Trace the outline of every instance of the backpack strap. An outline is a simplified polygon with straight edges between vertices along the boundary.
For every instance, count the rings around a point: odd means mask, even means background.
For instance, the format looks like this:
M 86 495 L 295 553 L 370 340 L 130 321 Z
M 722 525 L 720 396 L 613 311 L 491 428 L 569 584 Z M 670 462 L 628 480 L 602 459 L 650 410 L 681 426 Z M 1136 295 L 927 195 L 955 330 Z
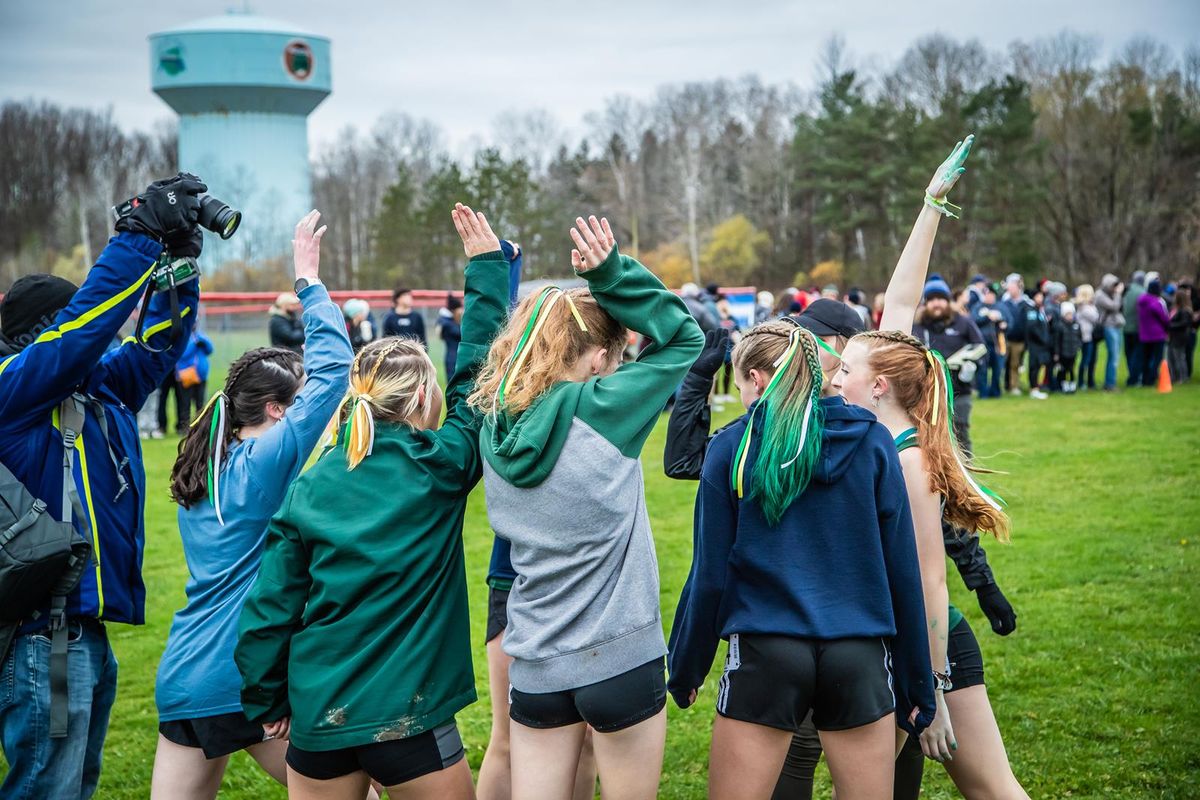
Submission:
M 919 446 L 916 428 L 910 428 L 895 437 L 894 442 L 898 453 L 908 449 Z
M 51 702 L 50 713 L 50 738 L 66 738 L 68 723 L 68 629 L 66 614 L 66 594 L 56 586 L 51 598 L 49 625 L 51 632 L 50 677 Z M 90 522 L 84 512 L 76 490 L 73 476 L 74 456 L 76 443 L 82 431 L 86 406 L 84 398 L 76 393 L 65 400 L 60 408 L 60 429 L 64 446 L 63 469 L 63 497 L 62 516 L 65 523 L 71 524 L 73 514 L 85 525 L 90 527 Z M 81 573 L 84 565 L 79 563 L 75 568 Z

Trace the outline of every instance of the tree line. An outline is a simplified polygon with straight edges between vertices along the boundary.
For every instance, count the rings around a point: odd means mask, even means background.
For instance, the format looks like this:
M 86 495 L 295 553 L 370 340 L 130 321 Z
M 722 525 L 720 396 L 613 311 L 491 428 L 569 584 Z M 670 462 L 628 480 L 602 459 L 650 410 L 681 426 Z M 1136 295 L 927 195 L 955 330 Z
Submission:
M 1012 43 L 1003 53 L 935 34 L 918 40 L 887 70 L 860 68 L 840 38 L 829 39 L 819 55 L 814 89 L 765 84 L 756 77 L 662 86 L 648 99 L 614 96 L 586 117 L 583 135 L 570 139 L 548 111 L 514 111 L 497 118 L 491 138 L 466 158 L 454 157 L 436 125 L 401 113 L 384 114 L 365 132 L 351 126 L 318 150 L 312 165 L 314 200 L 330 227 L 324 243 L 332 282 L 354 288 L 457 286 L 462 254 L 447 214 L 454 201 L 467 198 L 488 212 L 494 228 L 525 246 L 527 275 L 555 277 L 569 273 L 567 227 L 582 210 L 603 211 L 614 224 L 623 250 L 635 254 L 673 286 L 688 281 L 780 288 L 832 281 L 876 290 L 884 285 L 920 205 L 927 178 L 957 139 L 972 131 L 978 139 L 953 201 L 964 208 L 963 221 L 942 226 L 932 267 L 956 283 L 979 271 L 997 278 L 1011 271 L 1078 282 L 1141 268 L 1190 277 L 1200 270 L 1200 45 L 1176 55 L 1154 39 L 1134 38 L 1105 59 L 1098 39 L 1067 32 L 1042 40 Z M 107 207 L 149 178 L 173 170 L 175 133 L 167 125 L 149 132 L 122 133 L 106 114 L 10 101 L 0 109 L 0 286 L 28 270 L 82 271 L 108 235 Z M 225 288 L 278 288 L 278 263 L 234 264 L 208 283 Z

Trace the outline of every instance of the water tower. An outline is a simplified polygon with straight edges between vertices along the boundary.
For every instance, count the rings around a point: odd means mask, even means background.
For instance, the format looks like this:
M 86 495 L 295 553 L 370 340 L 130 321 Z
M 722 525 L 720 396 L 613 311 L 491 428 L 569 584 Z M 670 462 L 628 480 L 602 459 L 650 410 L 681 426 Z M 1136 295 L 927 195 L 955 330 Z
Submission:
M 308 156 L 307 117 L 331 92 L 330 39 L 305 32 L 288 24 L 247 14 L 234 13 L 204 19 L 151 35 L 151 81 L 154 92 L 179 114 L 178 161 L 180 169 L 198 174 L 208 183 L 212 194 L 244 212 L 243 223 L 237 235 L 225 243 L 206 235 L 203 260 L 210 268 L 232 259 L 255 261 L 287 253 L 294 223 L 313 206 Z

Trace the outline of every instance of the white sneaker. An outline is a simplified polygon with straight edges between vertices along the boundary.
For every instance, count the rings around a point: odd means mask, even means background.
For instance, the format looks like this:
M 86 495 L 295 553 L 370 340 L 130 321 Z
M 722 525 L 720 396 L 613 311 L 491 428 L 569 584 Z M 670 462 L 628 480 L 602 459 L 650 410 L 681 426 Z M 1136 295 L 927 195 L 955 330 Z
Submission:
M 1030 391 L 1030 399 L 1044 400 L 1048 398 L 1047 394 L 1038 389 L 1034 389 Z
M 1013 388 L 1010 392 L 1010 396 L 1022 396 L 1023 392 L 1018 388 Z
M 163 431 L 156 430 L 150 433 L 151 439 L 163 439 L 164 435 Z

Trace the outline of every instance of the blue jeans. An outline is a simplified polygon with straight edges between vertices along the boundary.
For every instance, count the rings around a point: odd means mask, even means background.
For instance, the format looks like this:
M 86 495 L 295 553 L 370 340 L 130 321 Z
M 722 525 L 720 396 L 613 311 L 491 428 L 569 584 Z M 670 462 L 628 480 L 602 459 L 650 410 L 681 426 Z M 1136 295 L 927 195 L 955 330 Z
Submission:
M 1078 370 L 1078 382 L 1088 388 L 1095 388 L 1095 380 L 1094 373 L 1098 352 L 1098 342 L 1094 339 L 1083 343 Z
M 1164 357 L 1166 342 L 1143 342 L 1142 347 L 1142 386 L 1149 387 L 1156 387 L 1160 365 Z
M 117 665 L 103 626 L 95 621 L 69 622 L 68 669 L 68 732 L 66 738 L 49 738 L 50 691 L 49 667 L 51 643 L 47 632 L 15 636 L 9 652 L 0 669 L 0 740 L 10 770 L 0 788 L 0 795 L 7 800 L 33 800 L 37 798 L 84 800 L 94 795 L 100 775 L 102 750 L 117 685 Z
M 1115 327 L 1104 327 L 1103 332 L 1106 349 L 1106 363 L 1104 388 L 1109 389 L 1115 388 L 1117 384 L 1117 371 L 1122 335 L 1122 331 Z

